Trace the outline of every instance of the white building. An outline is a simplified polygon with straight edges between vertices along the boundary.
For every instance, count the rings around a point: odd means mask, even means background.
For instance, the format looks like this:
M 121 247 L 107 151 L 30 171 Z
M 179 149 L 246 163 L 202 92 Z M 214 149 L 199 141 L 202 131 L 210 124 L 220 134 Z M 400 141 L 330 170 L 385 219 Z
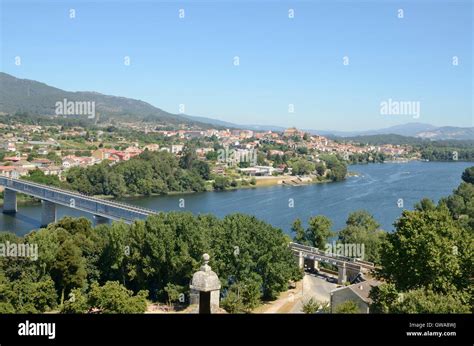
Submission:
M 182 152 L 184 147 L 184 145 L 172 145 L 171 148 L 171 153 L 176 154 L 178 154 Z

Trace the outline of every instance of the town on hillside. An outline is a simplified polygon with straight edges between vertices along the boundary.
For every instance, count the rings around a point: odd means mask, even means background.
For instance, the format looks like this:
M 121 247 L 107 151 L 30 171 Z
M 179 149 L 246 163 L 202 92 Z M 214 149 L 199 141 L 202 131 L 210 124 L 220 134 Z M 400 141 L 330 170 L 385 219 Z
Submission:
M 312 134 L 294 128 L 289 128 L 282 132 L 266 131 L 256 131 L 241 129 L 174 129 L 166 130 L 145 122 L 122 123 L 118 126 L 104 126 L 92 128 L 77 126 L 45 125 L 3 121 L 0 125 L 0 175 L 11 178 L 20 178 L 26 176 L 33 170 L 40 170 L 46 175 L 53 175 L 65 180 L 66 171 L 75 166 L 85 167 L 105 162 L 112 166 L 138 156 L 145 151 L 166 151 L 177 157 L 181 157 L 186 146 L 190 146 L 199 160 L 207 162 L 215 176 L 254 177 L 258 179 L 265 177 L 283 177 L 299 176 L 327 178 L 328 172 L 323 166 L 329 154 L 349 163 L 370 162 L 382 162 L 388 160 L 402 160 L 419 158 L 419 154 L 409 145 L 396 145 L 390 144 L 376 145 L 332 140 L 323 136 Z

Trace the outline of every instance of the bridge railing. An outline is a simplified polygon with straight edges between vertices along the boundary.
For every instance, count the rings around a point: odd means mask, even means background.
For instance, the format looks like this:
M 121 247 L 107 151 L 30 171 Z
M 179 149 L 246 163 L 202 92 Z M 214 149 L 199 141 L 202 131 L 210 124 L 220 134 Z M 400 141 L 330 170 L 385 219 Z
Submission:
M 142 218 L 152 214 L 158 213 L 153 210 L 139 207 L 121 202 L 109 201 L 81 194 L 77 192 L 43 185 L 25 180 L 13 179 L 4 177 L 0 177 L 0 184 L 4 186 L 15 190 L 21 193 L 29 194 L 38 198 L 47 199 L 57 203 L 99 215 L 106 215 L 115 218 L 123 218 L 127 219 Z M 128 216 L 125 212 L 129 213 Z
M 343 256 L 336 254 L 331 253 L 327 253 L 314 247 L 293 242 L 290 242 L 289 246 L 292 250 L 296 251 L 300 251 L 335 260 L 352 264 L 356 264 L 362 266 L 366 268 L 375 268 L 375 264 L 371 262 L 365 261 L 360 259 Z
M 8 187 L 14 187 L 14 183 L 22 184 L 23 188 L 25 192 L 29 192 L 38 191 L 34 187 L 38 188 L 67 194 L 76 196 L 84 199 L 88 199 L 92 201 L 113 206 L 121 206 L 128 209 L 135 210 L 139 212 L 147 212 L 151 214 L 157 213 L 156 211 L 148 208 L 142 207 L 137 206 L 123 202 L 117 201 L 111 201 L 90 196 L 83 194 L 73 190 L 44 185 L 33 182 L 26 180 L 15 179 L 4 177 L 0 177 L 1 185 Z

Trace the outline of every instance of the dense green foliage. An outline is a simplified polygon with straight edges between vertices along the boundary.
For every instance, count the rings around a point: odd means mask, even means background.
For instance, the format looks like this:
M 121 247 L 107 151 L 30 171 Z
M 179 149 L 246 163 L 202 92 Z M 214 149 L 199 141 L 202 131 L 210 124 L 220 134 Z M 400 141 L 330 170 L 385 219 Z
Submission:
M 303 304 L 303 308 L 302 309 L 304 313 L 308 314 L 312 314 L 316 313 L 319 309 L 320 307 L 320 303 L 315 300 L 314 298 L 310 298 L 308 301 Z
M 414 211 L 405 211 L 395 224 L 395 232 L 387 235 L 387 240 L 380 253 L 381 267 L 376 274 L 387 282 L 371 292 L 375 312 L 410 313 L 414 312 L 447 313 L 465 313 L 470 311 L 474 300 L 471 280 L 473 276 L 474 260 L 473 206 L 474 202 L 473 185 L 468 182 L 472 167 L 465 170 L 463 177 L 464 181 L 448 198 L 440 200 L 437 205 L 426 199 L 417 204 Z
M 414 152 L 419 152 L 422 159 L 433 161 L 474 161 L 474 140 L 466 138 L 472 138 L 473 128 L 464 129 L 466 139 L 458 140 L 433 140 L 391 134 L 387 134 L 363 136 L 336 138 L 337 141 L 342 142 L 360 143 L 366 145 L 381 145 L 385 144 L 402 145 L 410 145 Z M 372 160 L 368 159 L 367 153 L 359 155 L 354 155 L 349 158 L 352 163 L 375 162 L 381 162 L 385 157 L 371 154 Z
M 346 227 L 339 231 L 338 236 L 339 243 L 348 244 L 364 244 L 364 258 L 362 259 L 378 264 L 380 261 L 379 254 L 387 233 L 379 228 L 380 226 L 374 218 L 366 211 L 360 210 L 351 213 L 346 222 Z
M 338 305 L 334 312 L 336 313 L 343 314 L 355 314 L 359 313 L 359 308 L 356 302 L 355 302 L 351 300 L 348 300 Z
M 307 175 L 311 173 L 315 170 L 315 164 L 311 162 L 304 159 L 299 158 L 290 162 L 290 166 L 292 169 L 292 174 L 295 175 Z
M 69 298 L 62 307 L 61 312 L 66 313 L 84 313 L 93 310 L 103 313 L 120 313 L 124 314 L 131 313 L 142 313 L 146 311 L 147 306 L 147 302 L 146 298 L 149 293 L 145 290 L 139 291 L 135 296 L 132 291 L 127 289 L 122 285 L 115 281 L 108 281 L 101 287 L 97 282 L 93 282 L 88 293 L 83 293 L 79 288 L 72 291 Z
M 378 152 L 367 152 L 365 153 L 352 153 L 349 157 L 349 161 L 351 164 L 372 163 L 382 163 L 386 160 L 386 156 L 384 153 Z
M 467 147 L 467 148 L 456 146 L 447 146 L 443 147 L 431 146 L 421 147 L 421 158 L 431 161 L 474 161 L 474 147 Z
M 299 218 L 294 221 L 291 229 L 294 234 L 293 240 L 298 243 L 313 246 L 325 251 L 327 245 L 333 245 L 327 242 L 335 235 L 338 235 L 337 244 L 345 244 L 364 245 L 364 253 L 362 259 L 376 263 L 380 263 L 379 254 L 387 232 L 379 229 L 380 226 L 374 218 L 366 210 L 358 210 L 349 215 L 344 228 L 337 232 L 332 232 L 332 221 L 328 218 L 321 215 L 310 218 L 308 224 L 308 228 L 305 230 Z M 342 255 L 349 256 L 349 254 L 340 254 Z
M 383 284 L 373 288 L 371 292 L 371 296 L 373 300 L 371 307 L 371 312 L 378 313 L 470 313 L 470 306 L 466 299 L 466 295 L 462 295 L 455 291 L 448 294 L 435 293 L 431 290 L 424 288 L 420 288 L 401 293 L 398 292 L 393 284 Z
M 332 225 L 332 221 L 328 218 L 322 215 L 318 215 L 310 218 L 308 222 L 308 226 L 306 230 L 302 227 L 301 220 L 297 218 L 294 222 L 292 226 L 292 232 L 295 233 L 294 241 L 298 243 L 311 246 L 316 247 L 320 249 L 324 249 L 330 237 L 334 235 L 331 229 Z
M 448 293 L 454 290 L 461 290 L 469 287 L 469 279 L 472 274 L 472 262 L 474 257 L 472 231 L 462 228 L 451 216 L 448 209 L 442 204 L 437 210 L 426 210 L 404 211 L 401 218 L 396 222 L 396 232 L 387 235 L 387 242 L 383 247 L 381 253 L 381 261 L 382 267 L 380 273 L 384 278 L 391 282 L 395 282 L 397 289 L 406 290 L 423 287 L 439 292 Z
M 199 164 L 195 164 L 195 168 L 183 169 L 178 160 L 172 154 L 165 152 L 153 152 L 145 151 L 139 156 L 112 166 L 109 166 L 106 162 L 88 167 L 72 167 L 67 174 L 67 182 L 72 189 L 90 195 L 109 195 L 118 196 L 140 194 L 140 195 L 161 194 L 177 191 L 181 192 L 192 191 L 205 191 L 205 182 L 203 178 L 208 176 L 208 171 Z
M 62 187 L 65 185 L 60 181 L 58 176 L 54 175 L 45 175 L 44 172 L 39 169 L 34 169 L 36 170 L 31 170 L 27 176 L 22 178 L 23 179 L 37 183 L 47 185 L 49 186 Z
M 347 167 L 346 163 L 342 159 L 335 155 L 321 155 L 319 158 L 325 162 L 326 166 L 330 171 L 329 174 L 329 178 L 333 181 L 340 181 L 344 180 L 347 174 Z
M 190 278 L 202 263 L 202 253 L 210 253 L 212 268 L 222 281 L 222 292 L 226 293 L 223 305 L 235 312 L 248 312 L 263 299 L 273 299 L 282 291 L 287 289 L 289 281 L 299 279 L 301 275 L 293 255 L 288 247 L 289 240 L 282 231 L 250 216 L 239 214 L 228 215 L 223 220 L 210 215 L 194 216 L 190 213 L 169 212 L 151 216 L 145 221 L 137 221 L 131 225 L 116 223 L 93 228 L 87 219 L 67 217 L 47 227 L 29 234 L 23 239 L 8 233 L 1 234 L 1 239 L 38 245 L 39 255 L 37 261 L 27 258 L 0 257 L 0 310 L 6 312 L 20 311 L 39 312 L 55 309 L 59 305 L 62 312 L 82 312 L 94 310 L 104 313 L 144 312 L 145 297 L 155 300 L 175 302 L 180 293 L 188 294 Z M 24 291 L 29 297 L 18 298 L 18 291 Z
M 462 180 L 467 183 L 472 184 L 474 184 L 474 167 L 470 167 L 465 170 L 462 175 Z

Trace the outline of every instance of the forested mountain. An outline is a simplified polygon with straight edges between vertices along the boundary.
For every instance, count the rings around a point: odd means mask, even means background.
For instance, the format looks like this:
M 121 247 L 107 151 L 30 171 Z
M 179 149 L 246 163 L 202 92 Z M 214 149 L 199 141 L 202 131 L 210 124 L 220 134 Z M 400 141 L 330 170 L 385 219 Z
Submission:
M 188 117 L 166 112 L 144 101 L 123 97 L 106 95 L 95 92 L 73 92 L 62 90 L 34 80 L 22 79 L 0 72 L 0 114 L 28 113 L 34 115 L 55 115 L 56 106 L 56 102 L 63 102 L 64 98 L 68 101 L 89 102 L 95 102 L 95 111 L 102 119 L 110 117 L 133 119 L 147 119 L 170 124 L 179 124 L 198 125 L 202 127 L 208 127 L 209 125 L 192 119 Z

